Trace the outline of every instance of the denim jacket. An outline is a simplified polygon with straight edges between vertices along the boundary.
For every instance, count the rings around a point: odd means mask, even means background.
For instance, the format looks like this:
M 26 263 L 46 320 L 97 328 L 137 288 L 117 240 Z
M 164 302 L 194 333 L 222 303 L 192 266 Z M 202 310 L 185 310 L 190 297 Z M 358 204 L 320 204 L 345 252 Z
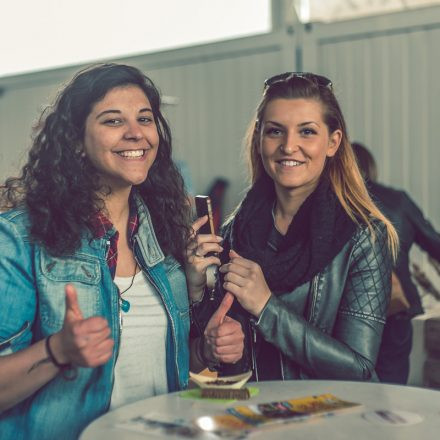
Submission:
M 101 316 L 107 319 L 115 342 L 113 356 L 106 364 L 96 368 L 79 368 L 78 377 L 73 381 L 66 381 L 59 375 L 21 403 L 0 414 L 0 439 L 76 439 L 86 426 L 109 409 L 114 379 L 114 370 L 118 355 L 121 331 L 120 324 L 120 308 L 117 288 L 112 279 L 106 260 L 110 237 L 95 239 L 88 233 L 83 235 L 79 249 L 71 255 L 63 257 L 53 257 L 43 248 L 30 241 L 28 216 L 25 210 L 13 210 L 0 215 L 0 355 L 7 355 L 25 348 L 45 337 L 62 329 L 65 310 L 64 285 L 68 282 L 73 284 L 77 290 L 79 304 L 84 317 Z M 141 200 L 136 200 L 140 224 L 138 231 L 134 238 L 133 247 L 137 261 L 162 298 L 168 319 L 166 350 L 167 378 L 170 392 L 185 388 L 188 382 L 189 360 L 189 308 L 185 276 L 182 268 L 174 258 L 164 255 L 158 244 L 148 210 Z

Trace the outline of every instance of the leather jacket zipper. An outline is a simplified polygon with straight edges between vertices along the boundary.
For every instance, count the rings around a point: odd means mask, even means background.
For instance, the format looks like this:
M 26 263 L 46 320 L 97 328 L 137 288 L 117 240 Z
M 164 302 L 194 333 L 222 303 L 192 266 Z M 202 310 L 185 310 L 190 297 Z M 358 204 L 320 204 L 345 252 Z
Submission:
M 279 350 L 279 354 L 280 368 L 282 381 L 285 381 L 284 369 L 283 360 L 283 356 L 281 350 Z
M 308 322 L 311 322 L 312 317 L 316 302 L 317 296 L 317 295 L 318 275 L 315 275 L 312 280 L 312 302 L 309 311 L 307 319 Z
M 255 321 L 252 317 L 249 321 L 250 322 L 251 336 L 252 334 L 251 341 L 251 354 L 252 368 L 254 372 L 255 376 L 255 381 L 259 381 L 258 367 L 257 365 L 256 354 L 257 332 L 255 325 Z M 284 367 L 283 362 L 283 356 L 281 350 L 278 349 L 281 377 L 282 381 L 285 381 Z
M 257 338 L 257 333 L 255 327 L 255 320 L 251 318 L 249 322 L 250 322 L 250 328 L 252 337 L 251 338 L 251 354 L 252 368 L 254 372 L 255 377 L 255 381 L 259 381 L 258 369 L 255 350 L 256 346 Z

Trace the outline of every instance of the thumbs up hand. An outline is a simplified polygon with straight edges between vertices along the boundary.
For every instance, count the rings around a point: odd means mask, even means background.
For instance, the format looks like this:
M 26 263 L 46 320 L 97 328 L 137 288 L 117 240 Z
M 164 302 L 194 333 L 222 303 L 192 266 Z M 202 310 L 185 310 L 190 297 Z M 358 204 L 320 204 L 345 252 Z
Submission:
M 78 303 L 76 290 L 73 285 L 66 284 L 65 288 L 66 302 L 66 311 L 62 330 L 51 338 L 51 342 L 52 350 L 56 358 L 59 363 L 70 363 L 74 365 L 85 367 L 95 367 L 106 363 L 111 358 L 114 342 L 110 337 L 111 332 L 107 320 L 97 316 L 84 319 Z
M 191 300 L 195 302 L 200 301 L 203 295 L 204 289 L 207 283 L 207 268 L 213 265 L 220 266 L 221 263 L 218 255 L 223 249 L 220 244 L 222 237 L 211 234 L 199 234 L 198 231 L 208 220 L 208 216 L 206 215 L 194 221 L 192 227 L 193 233 L 186 249 L 185 270 L 189 295 Z
M 234 363 L 242 358 L 244 346 L 244 335 L 240 323 L 232 318 L 226 315 L 232 305 L 234 298 L 230 293 L 226 293 L 217 311 L 213 314 L 206 327 L 204 334 L 203 354 L 205 358 L 215 362 Z

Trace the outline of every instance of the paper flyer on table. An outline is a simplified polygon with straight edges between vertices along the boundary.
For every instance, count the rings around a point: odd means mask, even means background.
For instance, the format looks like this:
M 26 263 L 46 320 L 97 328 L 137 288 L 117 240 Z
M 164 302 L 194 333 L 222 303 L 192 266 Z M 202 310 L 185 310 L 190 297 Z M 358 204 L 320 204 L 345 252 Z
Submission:
M 190 422 L 177 418 L 173 418 L 172 416 L 155 413 L 149 413 L 144 415 L 138 416 L 122 422 L 117 423 L 115 427 L 137 432 L 150 434 L 171 439 L 176 438 L 195 438 L 199 439 L 210 438 L 214 438 L 211 436 L 207 436 L 198 428 Z
M 220 413 L 199 417 L 194 420 L 189 420 L 158 413 L 150 413 L 132 418 L 126 421 L 117 423 L 115 427 L 170 439 L 195 438 L 202 440 L 223 438 L 232 439 L 244 439 L 251 435 L 263 432 L 284 424 L 302 422 L 319 417 L 324 417 L 362 408 L 362 404 L 345 401 L 331 394 L 314 395 L 289 400 L 231 407 Z
M 282 401 L 242 406 L 227 409 L 224 413 L 217 415 L 200 417 L 195 422 L 196 426 L 205 431 L 214 433 L 218 435 L 223 436 L 228 433 L 242 434 L 255 432 L 261 429 L 265 430 L 271 426 L 289 423 L 302 422 L 319 417 L 328 416 L 362 408 L 362 405 L 358 403 L 345 401 L 331 394 L 321 394 L 323 395 L 310 396 Z
M 154 413 L 149 413 L 144 415 L 131 418 L 132 419 L 115 424 L 115 428 L 123 429 L 140 433 L 159 438 L 174 439 L 181 439 L 214 440 L 224 439 L 233 440 L 242 440 L 247 439 L 250 433 L 242 431 L 240 432 L 227 431 L 211 432 L 201 429 L 191 421 L 175 418 L 169 415 Z

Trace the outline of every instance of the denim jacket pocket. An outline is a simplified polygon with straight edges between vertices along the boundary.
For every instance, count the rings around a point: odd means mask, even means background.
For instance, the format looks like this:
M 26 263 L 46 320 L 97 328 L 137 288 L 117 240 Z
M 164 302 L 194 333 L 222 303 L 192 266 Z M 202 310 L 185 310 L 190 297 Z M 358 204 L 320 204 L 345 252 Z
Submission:
M 11 349 L 13 345 L 19 345 L 21 340 L 22 340 L 30 326 L 30 321 L 25 321 L 23 325 L 15 332 L 7 338 L 2 340 L 0 338 L 0 354 L 3 355 L 10 354 L 16 350 Z
M 63 257 L 53 257 L 42 250 L 40 262 L 41 276 L 38 281 L 39 287 L 39 299 L 42 324 L 52 329 L 58 330 L 62 327 L 64 319 L 65 307 L 65 285 L 68 283 L 73 285 L 76 289 L 79 306 L 84 318 L 95 316 L 100 314 L 100 290 L 101 272 L 98 260 L 81 254 Z

